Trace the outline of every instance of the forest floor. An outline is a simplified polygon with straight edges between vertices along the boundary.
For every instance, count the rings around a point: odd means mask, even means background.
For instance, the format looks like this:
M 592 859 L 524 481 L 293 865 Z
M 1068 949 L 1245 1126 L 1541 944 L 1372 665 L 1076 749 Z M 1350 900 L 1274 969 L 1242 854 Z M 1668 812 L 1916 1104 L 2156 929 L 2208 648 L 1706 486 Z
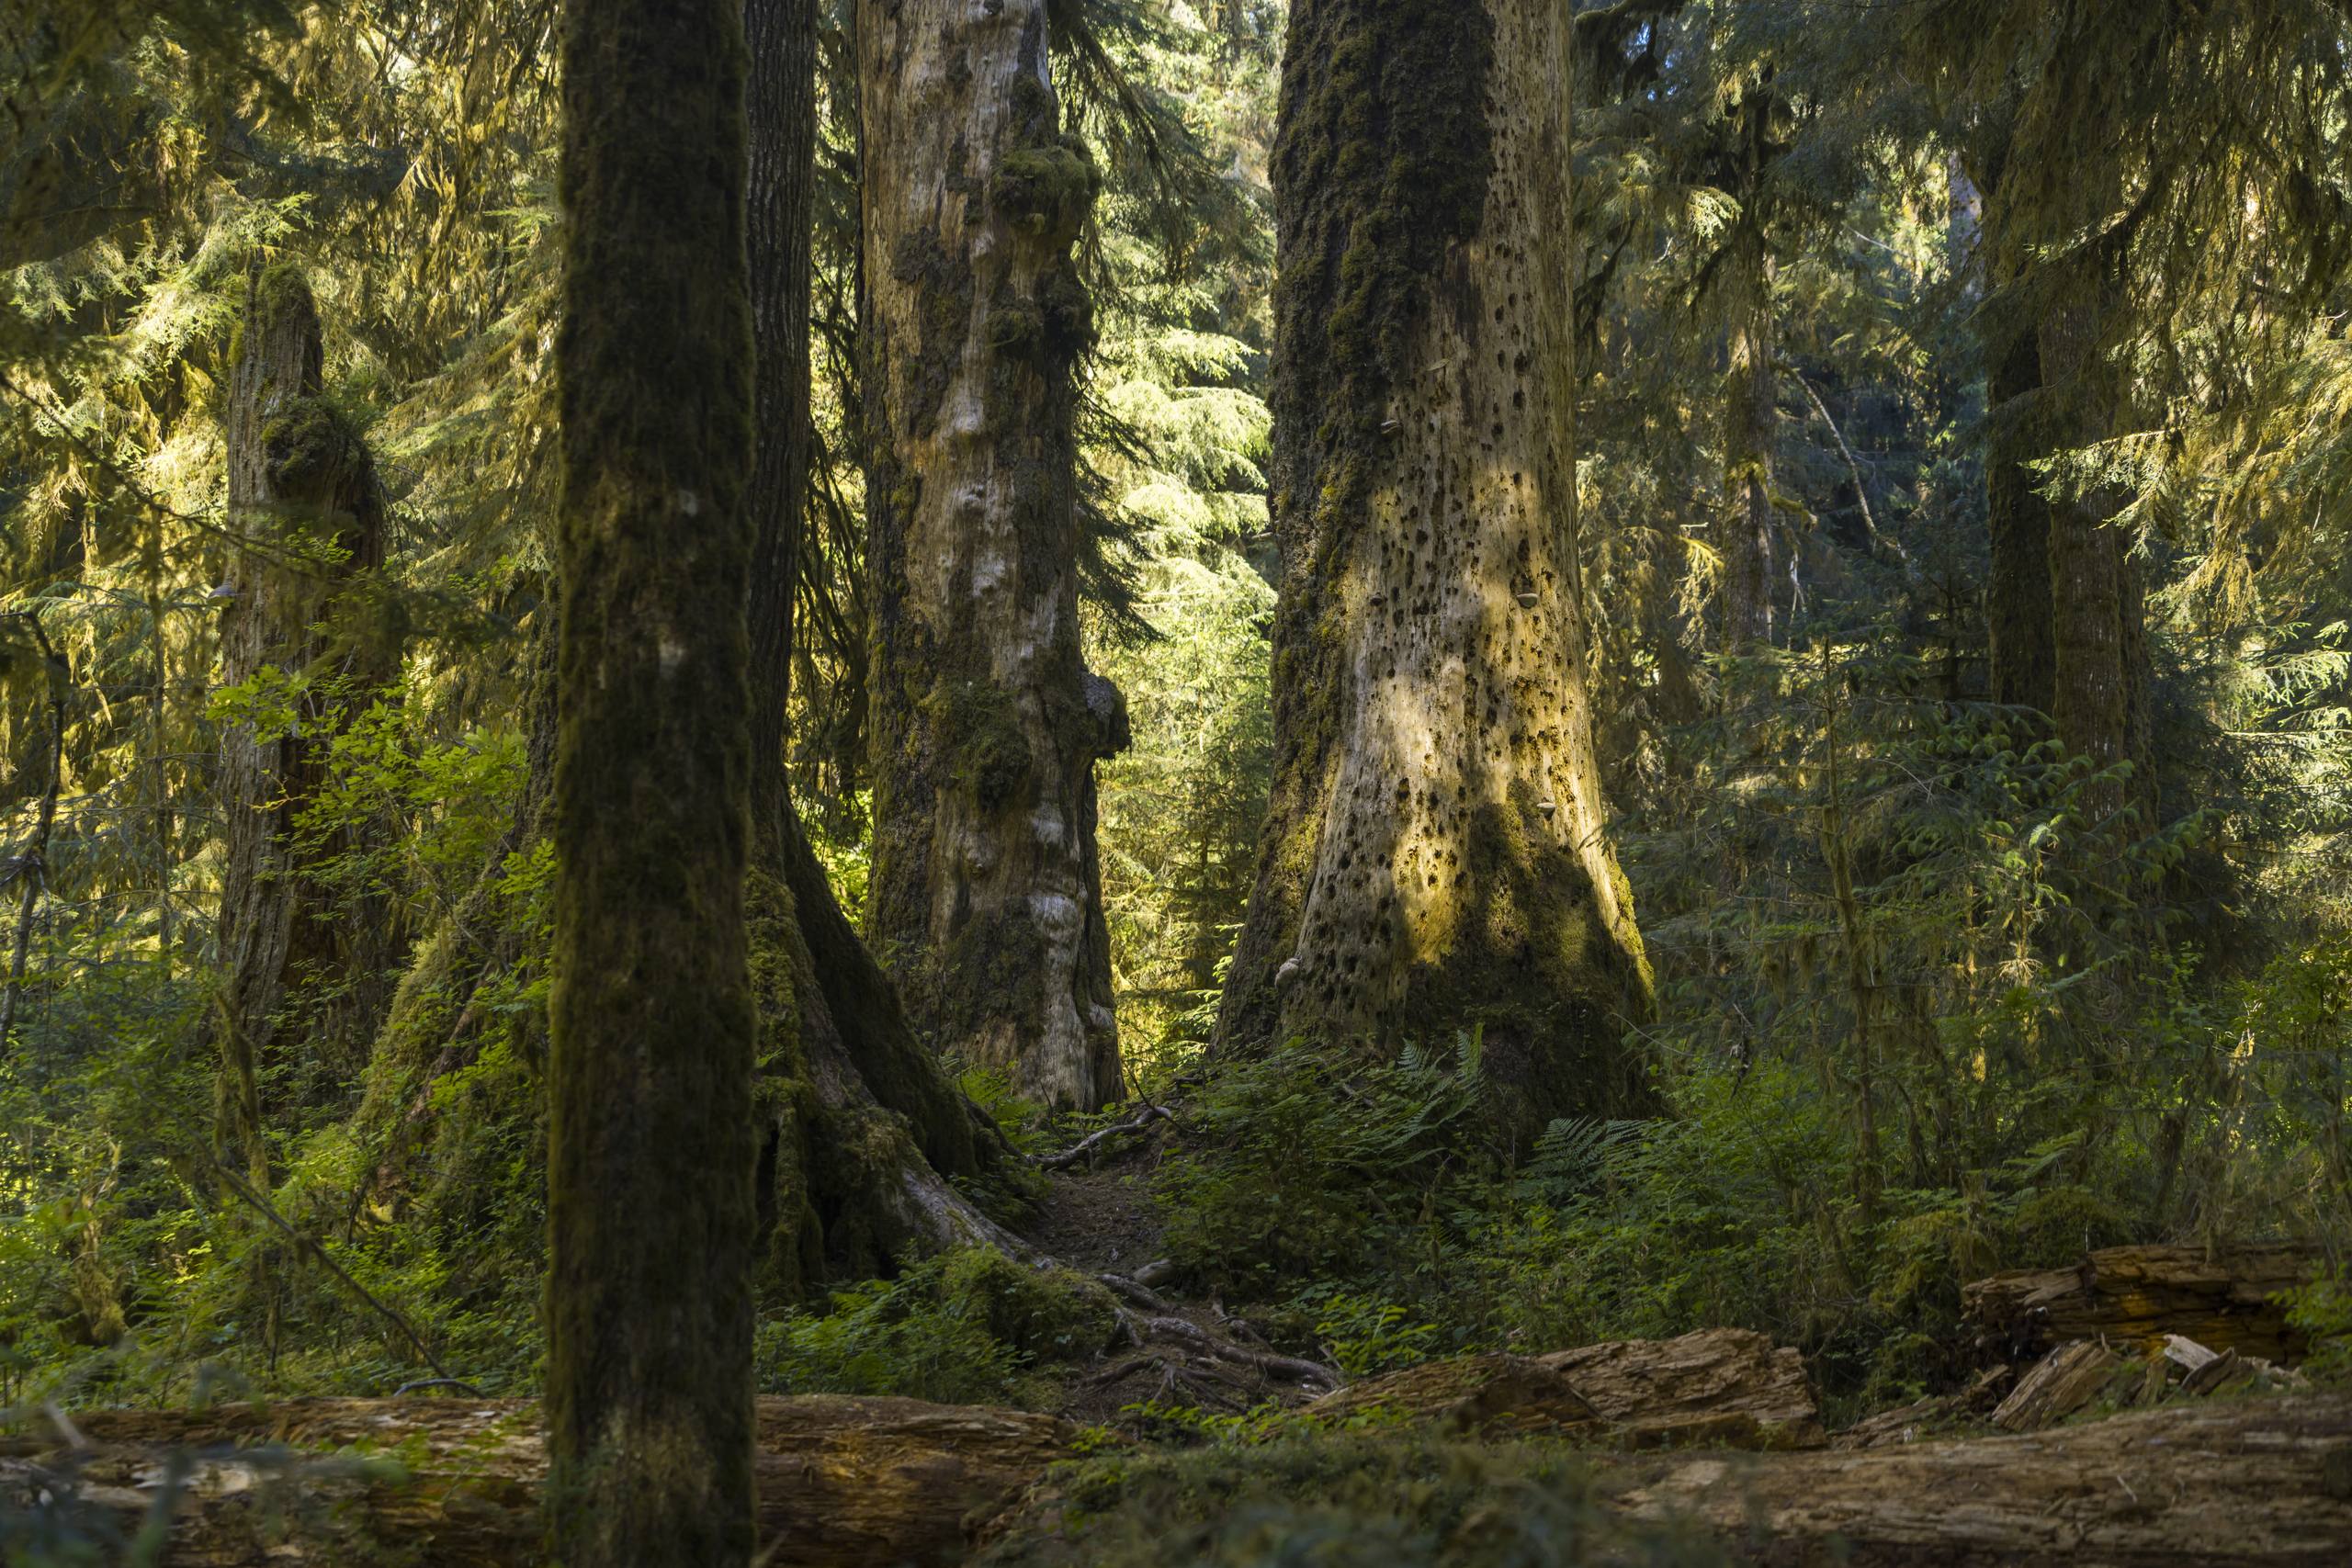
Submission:
M 1112 1424 L 1134 1416 L 1138 1407 L 1234 1415 L 1266 1405 L 1299 1406 L 1328 1391 L 1307 1371 L 1314 1364 L 1279 1356 L 1256 1327 L 1215 1298 L 1195 1301 L 1163 1286 L 1166 1267 L 1161 1214 L 1149 1189 L 1161 1128 L 1153 1128 L 1064 1169 L 1047 1172 L 1051 1189 L 1022 1237 L 1056 1263 L 1110 1287 L 1122 1302 L 1123 1342 L 1072 1371 L 1054 1413 L 1081 1424 Z

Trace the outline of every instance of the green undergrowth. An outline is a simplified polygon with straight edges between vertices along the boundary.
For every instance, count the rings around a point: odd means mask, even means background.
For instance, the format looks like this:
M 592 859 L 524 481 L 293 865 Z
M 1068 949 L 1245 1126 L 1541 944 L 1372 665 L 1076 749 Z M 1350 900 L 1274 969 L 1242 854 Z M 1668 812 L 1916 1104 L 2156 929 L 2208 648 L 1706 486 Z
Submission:
M 1567 1450 L 1539 1444 L 1475 1446 L 1408 1434 L 1284 1434 L 1266 1442 L 1219 1442 L 1194 1449 L 1112 1451 L 1057 1466 L 1038 1496 L 978 1561 L 987 1568 L 1132 1568 L 1177 1562 L 1215 1568 L 1288 1564 L 1309 1568 L 1532 1568 L 1588 1563 L 1697 1565 L 1726 1562 L 1719 1547 L 1691 1534 L 1623 1519 L 1600 1502 L 1586 1471 Z
M 917 1262 L 891 1280 L 869 1281 L 836 1291 L 823 1312 L 793 1312 L 762 1324 L 755 1349 L 758 1375 L 763 1392 L 903 1395 L 950 1404 L 995 1404 L 1045 1409 L 1057 1402 L 1059 1369 L 1089 1359 L 1108 1346 L 1116 1328 L 1114 1303 L 1103 1288 L 1066 1269 L 1033 1269 L 990 1248 L 968 1248 Z
M 1245 1307 L 1284 1349 L 1320 1356 L 1357 1377 L 1480 1349 L 1545 1351 L 1613 1338 L 1668 1337 L 1716 1325 L 1752 1328 L 1805 1350 L 1831 1421 L 1954 1386 L 1975 1367 L 1960 1315 L 1962 1285 L 2002 1269 L 2060 1267 L 2099 1247 L 2149 1241 L 2312 1235 L 2336 1173 L 2305 1120 L 2325 1106 L 2297 1088 L 2344 1050 L 2343 1010 L 2325 988 L 2343 955 L 2324 942 L 2246 987 L 2210 993 L 2174 984 L 2155 989 L 2136 1026 L 2187 1065 L 2230 1054 L 2249 1088 L 2234 1103 L 2208 1108 L 2187 1072 L 2159 1091 L 2045 1064 L 2032 1081 L 1996 1082 L 1978 1095 L 1968 1164 L 1935 1171 L 1908 1141 L 1884 1143 L 1875 1165 L 1861 1156 L 1840 1080 L 1800 1060 L 1735 1061 L 1659 1073 L 1668 1115 L 1648 1121 L 1555 1121 L 1531 1149 L 1498 1142 L 1474 1044 L 1365 1063 L 1300 1042 L 1262 1061 L 1229 1065 L 1194 1095 L 1155 1179 L 1170 1252 L 1189 1288 Z M 1987 1075 L 2012 1051 L 1997 1032 L 2031 1026 L 2030 998 L 2010 998 L 1992 1015 L 1946 1025 Z M 2293 1298 L 2315 1341 L 2352 1332 L 2352 1298 L 2340 1281 L 2313 1283 Z

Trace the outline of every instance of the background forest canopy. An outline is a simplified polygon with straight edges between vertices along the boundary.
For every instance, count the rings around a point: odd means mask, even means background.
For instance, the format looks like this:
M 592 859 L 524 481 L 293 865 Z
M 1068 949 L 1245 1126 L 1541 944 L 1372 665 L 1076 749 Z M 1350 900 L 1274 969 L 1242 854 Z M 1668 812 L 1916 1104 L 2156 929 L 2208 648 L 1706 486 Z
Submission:
M 1011 90 L 984 246 L 908 224 L 911 188 L 950 190 L 870 1 L 823 0 L 780 120 L 752 0 L 752 302 L 767 431 L 793 431 L 760 479 L 784 570 L 756 586 L 751 974 L 761 1012 L 761 1384 L 1060 1407 L 1059 1368 L 1103 1348 L 1102 1314 L 990 1266 L 988 1241 L 1074 1224 L 1032 1159 L 1158 1104 L 1177 1111 L 1125 1218 L 1182 1283 L 1257 1313 L 1277 1348 L 1365 1373 L 1461 1351 L 1745 1325 L 1800 1347 L 1847 1412 L 1947 1386 L 1962 1281 L 2124 1242 L 2293 1239 L 2331 1259 L 2296 1307 L 2321 1339 L 2352 1324 L 2352 13 L 2335 0 L 1575 0 L 1572 41 L 1547 62 L 1515 0 L 1035 0 L 1045 64 Z M 559 0 L 19 0 L 0 20 L 0 1403 L 182 1404 L 212 1388 L 374 1393 L 432 1375 L 532 1393 L 544 1375 L 560 387 Z M 1509 192 L 1565 202 L 1491 327 L 1533 347 L 1487 380 L 1483 315 L 1426 303 Z M 982 546 L 941 544 L 981 468 L 1018 501 Z M 1470 626 L 1467 676 L 1412 628 Z M 932 439 L 942 401 L 985 423 L 985 441 Z M 806 112 L 814 159 L 766 164 Z M 760 268 L 806 246 L 805 293 Z

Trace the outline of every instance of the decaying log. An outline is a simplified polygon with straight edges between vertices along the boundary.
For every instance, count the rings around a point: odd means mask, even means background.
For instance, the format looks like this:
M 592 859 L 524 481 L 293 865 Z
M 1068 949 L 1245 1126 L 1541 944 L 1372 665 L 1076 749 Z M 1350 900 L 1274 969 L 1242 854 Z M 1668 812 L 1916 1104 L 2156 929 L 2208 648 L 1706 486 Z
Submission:
M 541 1561 L 537 1492 L 546 1471 L 536 1404 L 529 1401 L 307 1399 L 203 1412 L 95 1411 L 72 1417 L 86 1448 L 64 1449 L 54 1435 L 0 1438 L 0 1516 L 38 1507 L 79 1513 L 73 1529 L 134 1534 L 164 1488 L 181 1484 L 165 1568 L 365 1568 L 377 1562 L 415 1562 L 422 1568 L 511 1568 Z M 876 1568 L 957 1562 L 965 1553 L 967 1516 L 992 1513 L 1072 1447 L 1074 1429 L 1055 1417 L 990 1408 L 937 1406 L 903 1399 L 812 1396 L 762 1399 L 759 1411 L 760 1539 L 771 1562 L 804 1568 Z
M 1542 1356 L 1485 1355 L 1430 1364 L 1356 1383 L 1309 1406 L 1317 1414 L 1343 1419 L 1379 1406 L 1408 1416 L 1433 1419 L 1456 1430 L 1554 1432 L 1573 1437 L 1600 1434 L 1634 1447 L 1698 1444 L 1740 1448 L 1820 1447 L 1825 1438 L 1800 1353 L 1751 1331 L 1716 1328 L 1662 1341 L 1615 1341 Z
M 1701 1331 L 1668 1340 L 1609 1342 L 1542 1356 L 1544 1364 L 1563 1373 L 1584 1398 L 1637 1443 L 1660 1444 L 1702 1442 L 1740 1447 L 1818 1448 L 1826 1439 L 1801 1353 L 1753 1331 L 1725 1328 Z
M 2068 1269 L 2006 1272 L 1969 1285 L 1963 1289 L 1963 1314 L 1993 1357 L 2014 1362 L 2030 1361 L 2072 1340 L 2103 1340 L 2121 1349 L 2161 1351 L 2168 1335 L 2181 1335 L 2211 1348 L 2292 1364 L 2307 1348 L 2272 1296 L 2309 1280 L 2322 1261 L 2316 1249 L 2288 1244 L 2260 1244 L 2222 1247 L 2129 1247 L 2102 1249 Z
M 1912 1442 L 1941 1434 L 1952 1427 L 1984 1416 L 1998 1405 L 2016 1377 L 2012 1369 L 1999 1366 L 1979 1374 L 1967 1388 L 1953 1393 L 1927 1397 L 1904 1406 L 1873 1414 L 1832 1436 L 1831 1446 L 1842 1450 L 1864 1449 Z
M 1452 1431 L 1494 1436 L 1539 1433 L 1567 1435 L 1600 1434 L 1609 1424 L 1577 1392 L 1565 1374 L 1534 1358 L 1494 1353 L 1434 1362 L 1361 1382 L 1327 1395 L 1307 1406 L 1309 1415 L 1336 1423 L 1381 1413 L 1435 1424 Z
M 2269 1568 L 2274 1564 L 2336 1568 L 2352 1557 L 2352 1396 L 2335 1394 L 2179 1404 L 2029 1436 L 1921 1442 L 1849 1452 L 1610 1457 L 1597 1461 L 1605 1492 L 1620 1506 L 1645 1518 L 1686 1518 L 1711 1528 L 1745 1561 L 1774 1564 L 1846 1563 L 1850 1568 L 1988 1568 L 1995 1564 L 2098 1564 L 2107 1568 Z
M 2337 1568 L 2352 1546 L 2352 1395 L 2188 1402 L 2039 1434 L 1834 1452 L 1594 1453 L 1588 1458 L 1600 1500 L 1642 1520 L 1683 1520 L 1714 1533 L 1740 1560 L 1778 1565 L 1838 1562 L 1862 1568 L 1979 1568 L 1998 1563 Z M 173 1525 L 164 1568 L 526 1568 L 541 1558 L 536 1500 L 543 1471 L 534 1409 L 526 1401 L 309 1399 L 258 1411 L 81 1413 L 77 1451 L 54 1434 L 0 1439 L 0 1517 L 13 1525 L 75 1495 L 121 1538 L 135 1533 L 178 1457 L 189 1488 Z M 1075 1431 L 1053 1417 L 894 1400 L 817 1397 L 762 1402 L 760 1473 L 763 1537 L 770 1562 L 808 1568 L 960 1562 L 976 1529 L 1075 1448 Z M 301 1452 L 250 1448 L 276 1438 Z
M 2028 1432 L 2046 1427 L 2083 1409 L 2125 1378 L 2137 1378 L 2138 1371 L 2101 1343 L 2078 1340 L 2052 1352 L 2019 1380 L 2016 1388 L 1991 1415 L 1993 1424 L 2010 1432 Z

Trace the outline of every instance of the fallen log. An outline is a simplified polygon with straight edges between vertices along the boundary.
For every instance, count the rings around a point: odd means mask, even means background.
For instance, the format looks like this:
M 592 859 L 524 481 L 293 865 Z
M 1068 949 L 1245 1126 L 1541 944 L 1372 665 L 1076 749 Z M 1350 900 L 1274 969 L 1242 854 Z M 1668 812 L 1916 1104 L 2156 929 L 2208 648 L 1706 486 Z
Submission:
M 1361 1382 L 1318 1399 L 1306 1407 L 1306 1415 L 1326 1422 L 1342 1424 L 1385 1416 L 1430 1423 L 1451 1432 L 1495 1437 L 1520 1435 L 1599 1435 L 1609 1424 L 1562 1372 L 1533 1358 L 1495 1353 L 1435 1362 Z
M 1708 1442 L 1737 1447 L 1804 1448 L 1822 1446 L 1826 1438 L 1800 1351 L 1774 1346 L 1769 1337 L 1750 1330 L 1724 1328 L 1700 1331 L 1671 1339 L 1608 1342 L 1542 1356 L 1541 1362 L 1563 1374 L 1604 1419 L 1620 1427 L 1637 1446 Z
M 1737 1448 L 1815 1448 L 1826 1441 L 1800 1353 L 1753 1331 L 1715 1328 L 1668 1340 L 1612 1341 L 1540 1356 L 1483 1355 L 1433 1363 L 1354 1383 L 1307 1406 L 1314 1416 L 1340 1421 L 1378 1409 L 1459 1431 L 1607 1437 L 1629 1448 L 1697 1444 Z
M 2310 1280 L 2323 1260 L 2315 1248 L 2288 1244 L 2253 1244 L 2222 1247 L 2128 1247 L 2101 1249 L 2065 1269 L 2007 1271 L 1963 1287 L 1963 1317 L 1977 1329 L 1980 1345 L 1994 1359 L 2027 1363 L 2072 1340 L 2100 1340 L 2134 1352 L 2160 1352 L 2169 1335 L 2180 1335 L 2211 1348 L 2290 1364 L 2301 1359 L 2307 1346 L 2272 1297 Z
M 546 1462 L 533 1401 L 307 1399 L 202 1411 L 89 1411 L 71 1417 L 80 1446 L 62 1447 L 57 1437 L 0 1438 L 0 1524 L 43 1516 L 68 1538 L 103 1543 L 133 1538 L 163 1500 L 171 1517 L 166 1568 L 361 1568 L 392 1561 L 429 1568 L 509 1568 L 541 1561 L 538 1495 Z M 982 1407 L 935 1406 L 907 1399 L 812 1396 L 760 1401 L 758 1476 L 761 1545 L 770 1562 L 805 1568 L 886 1568 L 959 1562 L 965 1554 L 967 1516 L 992 1514 L 1073 1447 L 1075 1429 L 1055 1417 Z
M 1681 1519 L 1702 1525 L 1732 1546 L 1736 1559 L 1775 1565 L 1838 1562 L 1854 1568 L 1982 1568 L 1996 1564 L 2098 1564 L 2105 1568 L 2338 1568 L 2352 1556 L 2352 1396 L 2335 1394 L 2175 1404 L 2028 1436 L 1927 1441 L 1845 1452 L 1615 1459 L 1600 1461 L 1604 1490 L 1616 1507 L 1649 1520 Z
M 1841 1562 L 1861 1568 L 1979 1568 L 2004 1562 L 2185 1568 L 2337 1568 L 2352 1545 L 2352 1395 L 2335 1393 L 2183 1404 L 2028 1436 L 1917 1443 L 1851 1452 L 1586 1454 L 1590 1496 L 1619 1517 L 1704 1529 L 1736 1560 L 1773 1565 Z M 77 1413 L 82 1447 L 63 1450 L 55 1435 L 0 1438 L 0 1537 L 57 1525 L 121 1540 L 136 1533 L 175 1473 L 187 1483 L 171 1522 L 163 1568 L 515 1568 L 540 1561 L 536 1498 L 544 1470 L 532 1405 L 520 1401 L 306 1399 L 259 1411 Z M 820 1397 L 762 1402 L 759 1471 L 763 1542 L 770 1562 L 816 1568 L 962 1562 L 977 1531 L 1077 1446 L 1074 1429 L 1047 1416 L 895 1400 Z M 1080 1519 L 1068 1556 L 1046 1551 L 1022 1561 L 1095 1562 Z M 1090 1513 L 1118 1506 L 1102 1483 L 1090 1495 Z M 1239 1493 L 1204 1498 L 1203 1507 L 1240 1506 Z M 1026 1515 L 1023 1533 L 1062 1529 Z M 1246 1476 L 1258 1471 L 1246 1450 L 1236 1460 Z M 119 1561 L 101 1548 L 81 1560 Z

